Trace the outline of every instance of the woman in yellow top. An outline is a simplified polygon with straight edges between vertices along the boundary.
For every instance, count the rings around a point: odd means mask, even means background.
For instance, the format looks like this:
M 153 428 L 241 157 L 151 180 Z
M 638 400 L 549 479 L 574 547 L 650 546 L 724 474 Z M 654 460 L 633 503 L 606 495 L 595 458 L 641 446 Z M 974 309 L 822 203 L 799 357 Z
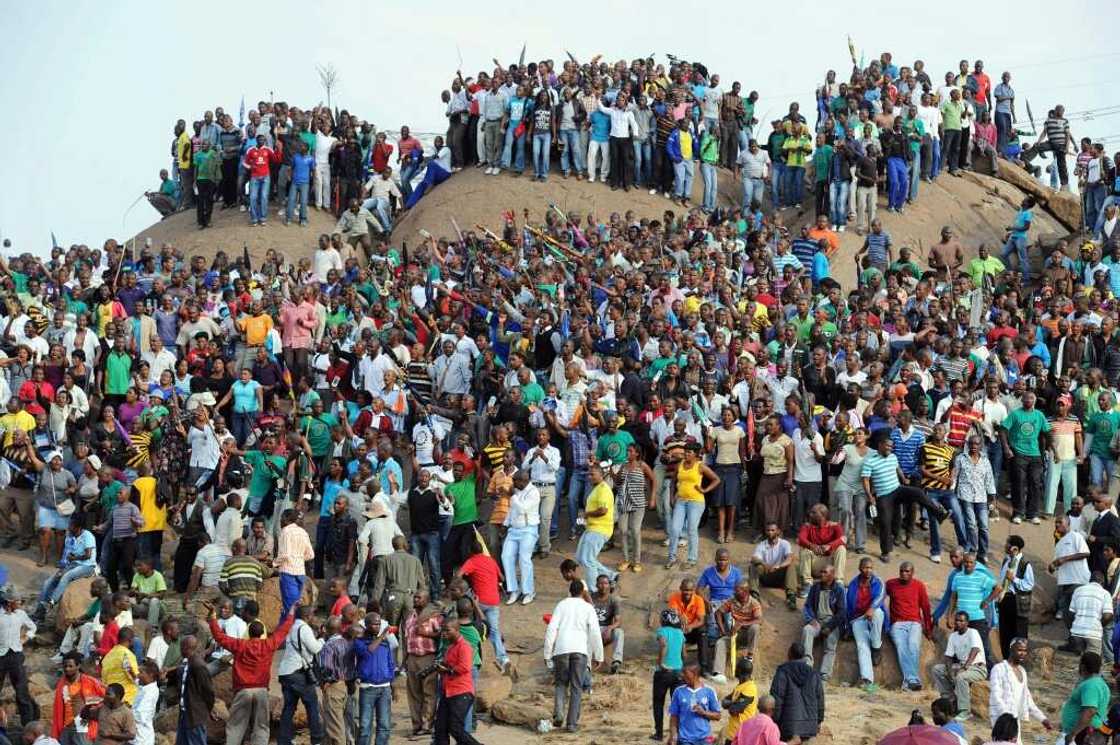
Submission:
M 721 482 L 720 478 L 700 460 L 700 444 L 689 442 L 682 460 L 677 467 L 675 478 L 674 502 L 669 531 L 668 556 L 666 568 L 671 569 L 677 562 L 678 541 L 687 523 L 688 539 L 688 552 L 685 567 L 690 568 L 694 567 L 698 559 L 699 538 L 698 527 L 706 506 L 705 495 L 719 486 Z
M 133 482 L 132 487 L 138 497 L 138 506 L 144 521 L 144 527 L 139 531 L 138 555 L 150 557 L 155 571 L 162 571 L 161 550 L 164 530 L 167 525 L 167 507 L 160 503 L 157 480 L 153 477 L 150 462 L 144 462 L 139 469 L 140 476 Z
M 604 477 L 603 468 L 596 463 L 588 468 L 588 477 L 592 487 L 587 499 L 585 510 L 586 529 L 581 536 L 577 545 L 575 559 L 584 568 L 584 580 L 586 585 L 591 586 L 601 574 L 607 576 L 613 585 L 617 582 L 618 572 L 609 569 L 599 561 L 599 554 L 614 532 L 614 512 L 615 502 L 613 490 Z
M 775 415 L 766 420 L 766 435 L 763 437 L 759 452 L 763 462 L 763 474 L 760 481 L 756 501 L 758 509 L 758 522 L 756 527 L 764 530 L 769 523 L 774 522 L 783 533 L 789 529 L 791 495 L 795 459 L 793 441 L 783 433 L 779 417 Z

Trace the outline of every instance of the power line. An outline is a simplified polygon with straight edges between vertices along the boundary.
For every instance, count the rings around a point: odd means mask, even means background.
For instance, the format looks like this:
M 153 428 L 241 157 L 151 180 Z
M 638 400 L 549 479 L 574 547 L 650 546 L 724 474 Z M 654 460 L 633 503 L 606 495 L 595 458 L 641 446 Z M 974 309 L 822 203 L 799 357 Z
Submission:
M 1108 58 L 1120 56 L 1120 52 L 1113 52 L 1111 53 L 1104 53 L 1071 57 L 1063 59 L 1046 61 L 1029 62 L 1021 64 L 1011 64 L 1003 65 L 1004 69 L 1012 70 L 1042 66 L 1055 65 L 1094 59 Z

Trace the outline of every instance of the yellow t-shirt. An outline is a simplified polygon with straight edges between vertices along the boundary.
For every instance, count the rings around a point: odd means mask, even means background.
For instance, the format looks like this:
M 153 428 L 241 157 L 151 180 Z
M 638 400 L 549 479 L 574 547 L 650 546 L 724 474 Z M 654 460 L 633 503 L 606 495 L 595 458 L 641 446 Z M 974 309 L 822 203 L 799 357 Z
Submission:
M 679 135 L 681 156 L 684 161 L 692 161 L 692 153 L 693 139 L 691 133 L 682 130 Z
M 178 136 L 177 143 L 178 165 L 180 170 L 189 170 L 192 166 L 192 146 L 190 137 L 185 131 Z
M 699 460 L 690 468 L 685 466 L 683 462 L 678 465 L 677 476 L 677 500 L 704 502 L 704 494 L 700 490 L 702 476 L 700 468 L 701 464 Z
M 124 702 L 131 706 L 138 689 L 133 677 L 138 673 L 138 666 L 136 658 L 132 651 L 118 643 L 106 654 L 102 661 L 102 682 L 107 686 L 113 683 L 119 683 L 124 689 Z M 131 677 L 126 670 L 131 672 Z
M 36 425 L 35 417 L 24 410 L 20 410 L 14 414 L 10 413 L 0 416 L 0 429 L 4 430 L 5 434 L 3 443 L 4 447 L 10 446 L 14 438 L 14 430 L 20 429 L 26 432 L 32 431 Z
M 254 317 L 247 317 L 239 322 L 239 327 L 244 331 L 247 346 L 260 346 L 264 344 L 269 331 L 273 328 L 273 322 L 271 317 L 263 313 L 262 315 Z
M 157 481 L 154 477 L 138 477 L 133 483 L 140 496 L 139 508 L 144 521 L 143 532 L 163 531 L 167 523 L 167 512 L 166 508 L 158 506 L 156 501 Z
M 756 715 L 758 710 L 757 708 L 758 694 L 755 680 L 748 680 L 735 686 L 730 696 L 732 701 L 748 697 L 753 699 L 739 715 L 730 715 L 725 734 L 727 739 L 734 740 L 742 724 Z
M 603 481 L 594 487 L 590 493 L 586 505 L 586 528 L 610 538 L 613 533 L 614 521 L 614 497 L 612 489 L 607 482 Z M 608 510 L 601 517 L 589 517 L 590 513 L 604 507 Z

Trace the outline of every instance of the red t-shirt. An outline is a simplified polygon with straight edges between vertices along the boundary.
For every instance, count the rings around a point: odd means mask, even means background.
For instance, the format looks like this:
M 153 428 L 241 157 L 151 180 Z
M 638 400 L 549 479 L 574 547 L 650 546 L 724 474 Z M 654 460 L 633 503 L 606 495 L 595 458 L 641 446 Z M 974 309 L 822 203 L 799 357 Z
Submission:
M 499 581 L 499 568 L 496 562 L 489 556 L 480 553 L 472 556 L 465 561 L 461 567 L 461 575 L 468 580 L 480 604 L 493 606 L 500 604 Z
M 393 145 L 386 143 L 374 145 L 371 151 L 371 162 L 373 171 L 379 173 L 383 171 L 388 166 L 390 157 L 393 151 Z
M 472 676 L 473 654 L 470 644 L 461 636 L 447 648 L 444 658 L 444 663 L 452 672 L 443 674 L 442 679 L 444 693 L 447 698 L 464 694 L 474 694 L 474 685 Z
M 264 147 L 254 147 L 248 150 L 245 157 L 245 162 L 249 169 L 251 178 L 262 178 L 270 175 L 269 165 L 273 162 L 279 162 L 280 158 L 273 149 L 266 146 Z
M 353 602 L 346 593 L 338 597 L 334 604 L 333 604 L 329 615 L 334 616 L 341 616 L 343 609 Z

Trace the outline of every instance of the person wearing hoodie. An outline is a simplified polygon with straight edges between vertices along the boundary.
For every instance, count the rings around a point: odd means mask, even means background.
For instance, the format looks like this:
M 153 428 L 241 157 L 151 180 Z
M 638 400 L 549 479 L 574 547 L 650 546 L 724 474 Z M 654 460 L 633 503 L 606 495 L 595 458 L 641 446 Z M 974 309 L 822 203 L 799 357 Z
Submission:
M 806 660 L 806 647 L 796 642 L 789 647 L 786 661 L 775 670 L 769 693 L 775 700 L 772 718 L 778 724 L 782 740 L 787 742 L 796 736 L 800 740 L 807 740 L 817 735 L 825 715 L 825 697 L 822 678 Z
M 866 693 L 875 693 L 879 688 L 874 682 L 874 667 L 878 664 L 881 654 L 884 625 L 889 626 L 889 621 L 885 619 L 882 606 L 885 595 L 885 585 L 873 572 L 873 561 L 869 556 L 860 560 L 858 576 L 848 586 L 846 596 L 847 620 L 856 644 L 860 676 L 860 686 Z
M 392 686 L 396 673 L 393 648 L 395 628 L 382 623 L 381 615 L 377 612 L 370 612 L 365 619 L 365 636 L 353 642 L 353 651 L 355 656 L 359 690 L 359 730 L 358 743 L 370 744 L 371 729 L 376 721 L 376 735 L 373 745 L 388 745 L 392 726 L 391 715 L 391 704 L 394 697 Z
M 807 664 L 813 666 L 812 652 L 814 641 L 819 637 L 825 637 L 825 649 L 820 672 L 822 679 L 826 680 L 830 678 L 835 659 L 837 646 L 847 621 L 846 602 L 844 587 L 836 578 L 836 571 L 833 566 L 827 565 L 822 569 L 820 579 L 810 587 L 803 609 L 803 617 L 804 623 L 801 646 L 805 651 L 804 657 Z

